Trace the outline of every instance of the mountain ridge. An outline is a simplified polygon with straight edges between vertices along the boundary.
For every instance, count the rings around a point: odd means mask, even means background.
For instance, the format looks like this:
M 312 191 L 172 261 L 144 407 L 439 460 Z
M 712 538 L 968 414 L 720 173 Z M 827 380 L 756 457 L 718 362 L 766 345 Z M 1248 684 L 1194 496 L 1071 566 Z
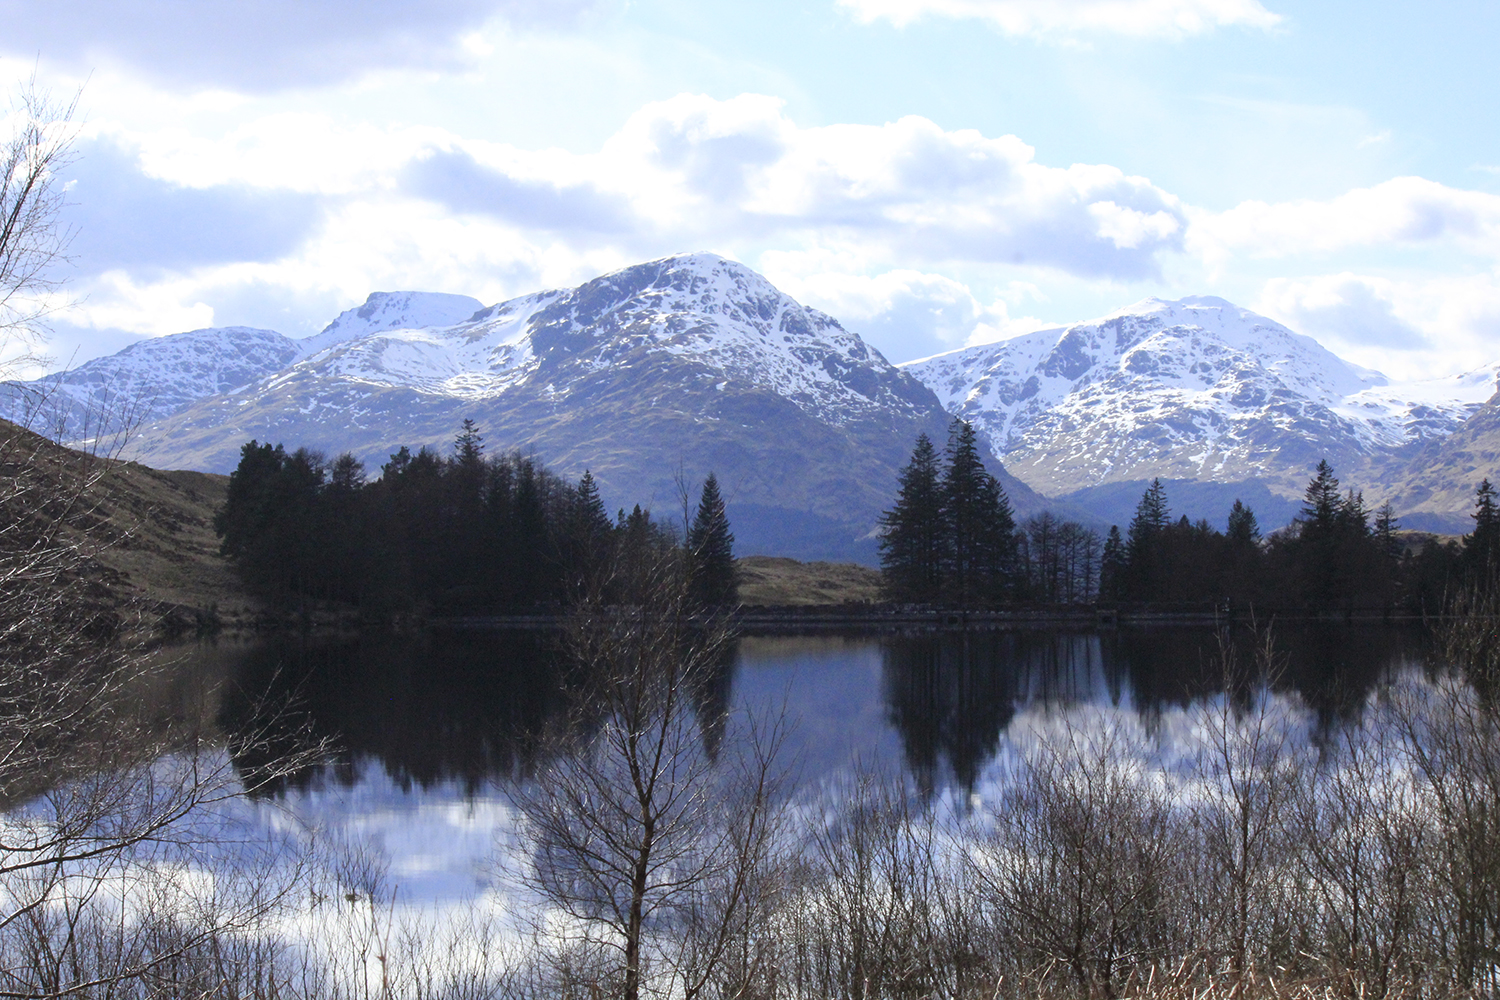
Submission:
M 1500 364 L 1446 379 L 1401 383 L 1338 358 L 1313 340 L 1269 319 L 1210 295 L 1174 300 L 1148 299 L 1096 320 L 1043 330 L 902 364 L 937 391 L 946 408 L 987 430 L 999 456 L 1013 473 L 1043 494 L 1057 496 L 1112 483 L 1155 478 L 1220 482 L 1255 480 L 1288 497 L 1300 492 L 1312 467 L 1325 457 L 1351 477 L 1380 475 L 1426 441 L 1453 433 L 1492 393 Z
M 147 341 L 31 385 L 54 395 L 57 409 L 87 416 L 122 398 L 151 400 L 129 454 L 153 465 L 229 471 L 249 438 L 356 453 L 373 471 L 397 445 L 447 447 L 463 418 L 476 419 L 495 449 L 533 449 L 567 476 L 593 470 L 611 500 L 672 508 L 680 502 L 676 480 L 718 471 L 732 502 L 756 521 L 745 536 L 808 558 L 873 558 L 875 523 L 918 432 L 942 445 L 952 415 L 973 420 L 994 456 L 993 467 L 1022 516 L 1046 508 L 1103 526 L 1117 519 L 1124 489 L 1157 476 L 1173 483 L 1203 516 L 1226 490 L 1261 497 L 1272 520 L 1300 493 L 1318 460 L 1326 458 L 1373 502 L 1392 497 L 1426 516 L 1454 520 L 1461 483 L 1423 487 L 1444 462 L 1441 446 L 1487 406 L 1500 364 L 1426 382 L 1399 382 L 1342 360 L 1305 335 L 1218 297 L 1150 298 L 1095 319 L 895 365 L 825 312 L 799 304 L 751 269 L 715 254 L 681 254 L 619 269 L 572 288 L 540 291 L 487 306 L 465 295 L 377 291 L 302 341 L 244 327 L 213 328 Z

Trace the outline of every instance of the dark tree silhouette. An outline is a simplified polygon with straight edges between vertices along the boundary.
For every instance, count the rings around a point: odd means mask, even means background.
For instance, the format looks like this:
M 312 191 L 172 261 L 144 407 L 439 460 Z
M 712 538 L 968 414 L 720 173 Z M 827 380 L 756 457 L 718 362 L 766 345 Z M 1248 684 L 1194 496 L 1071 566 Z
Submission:
M 738 582 L 733 553 L 733 539 L 725 507 L 715 475 L 711 471 L 702 486 L 699 506 L 688 536 L 690 596 L 699 607 L 730 607 L 738 604 Z
M 1227 528 L 1226 535 L 1230 542 L 1239 546 L 1255 545 L 1261 538 L 1257 519 L 1253 511 L 1237 498 L 1234 502 L 1227 520 Z
M 1500 559 L 1500 505 L 1497 505 L 1496 490 L 1486 477 L 1476 489 L 1474 507 L 1471 517 L 1474 521 L 1474 530 L 1463 539 L 1463 556 L 1466 569 L 1472 577 L 1488 583 L 1488 578 L 1494 574 Z
M 946 598 L 962 607 L 998 601 L 1009 591 L 1015 571 L 1015 522 L 1008 500 L 996 479 L 985 468 L 978 450 L 976 433 L 969 422 L 955 418 L 947 451 L 948 466 L 942 482 L 943 526 L 949 540 L 944 549 Z
M 910 463 L 900 472 L 896 506 L 880 515 L 883 532 L 880 540 L 881 560 L 886 595 L 892 600 L 930 602 L 940 599 L 944 550 L 947 538 L 943 528 L 943 506 L 939 480 L 939 465 L 936 451 L 925 433 L 918 438 Z

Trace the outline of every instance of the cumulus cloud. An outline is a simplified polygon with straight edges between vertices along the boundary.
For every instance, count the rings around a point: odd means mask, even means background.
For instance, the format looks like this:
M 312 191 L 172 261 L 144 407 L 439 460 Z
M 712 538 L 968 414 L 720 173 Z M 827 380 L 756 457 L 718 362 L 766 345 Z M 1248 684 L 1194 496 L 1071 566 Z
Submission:
M 1111 34 L 1139 37 L 1178 38 L 1202 33 L 1224 25 L 1269 29 L 1282 19 L 1255 0 L 837 0 L 840 6 L 850 9 L 858 19 L 867 22 L 883 19 L 902 26 L 927 16 L 983 20 L 1006 35 L 1036 37 Z
M 766 270 L 782 289 L 801 301 L 829 312 L 891 359 L 900 361 L 1021 334 L 1042 324 L 1033 318 L 1012 318 L 1004 299 L 985 305 L 973 293 L 969 286 L 944 275 L 901 269 L 866 275 L 826 271 L 804 275 L 790 274 L 774 266 Z
M 1353 190 L 1332 199 L 1268 203 L 1250 200 L 1222 213 L 1204 213 L 1195 217 L 1187 245 L 1210 259 L 1221 259 L 1236 251 L 1267 257 L 1375 246 L 1416 246 L 1450 243 L 1461 249 L 1491 255 L 1500 254 L 1500 195 L 1451 187 L 1419 177 L 1401 177 L 1370 187 Z
M 525 176 L 485 166 L 463 149 L 433 150 L 415 159 L 402 171 L 398 185 L 411 194 L 439 202 L 459 212 L 492 215 L 504 221 L 548 231 L 609 233 L 620 234 L 637 227 L 628 198 L 587 183 L 557 183 L 545 176 Z
M 1160 254 L 1180 249 L 1188 216 L 1177 200 L 1148 181 L 1107 166 L 1048 167 L 1035 162 L 1033 149 L 1012 136 L 990 138 L 972 130 L 946 131 L 927 119 L 912 116 L 881 126 L 845 125 L 801 129 L 785 116 L 779 101 L 750 94 L 726 101 L 686 94 L 637 111 L 598 153 L 561 163 L 553 152 L 545 173 L 511 151 L 504 162 L 434 156 L 441 169 L 462 168 L 462 184 L 433 183 L 426 166 L 416 169 L 408 190 L 457 210 L 515 218 L 519 192 L 540 198 L 533 211 L 553 210 L 550 219 L 574 216 L 569 204 L 609 204 L 607 219 L 628 203 L 638 249 L 754 239 L 856 240 L 881 246 L 883 257 L 911 262 L 972 261 L 1045 266 L 1092 277 L 1135 279 L 1158 274 Z M 559 171 L 577 178 L 566 188 L 536 180 Z
M 292 252 L 320 222 L 323 206 L 315 196 L 294 191 L 257 189 L 239 183 L 203 188 L 188 187 L 146 175 L 136 154 L 109 136 L 79 143 L 77 158 L 63 173 L 69 205 L 63 223 L 76 233 L 69 251 L 93 272 L 127 267 L 137 272 L 231 262 L 275 260 Z
M 139 132 L 93 128 L 73 172 L 80 303 L 62 318 L 77 327 L 155 334 L 215 324 L 248 323 L 300 334 L 328 319 L 327 310 L 361 300 L 374 288 L 412 287 L 466 293 L 491 301 L 543 287 L 571 284 L 626 263 L 687 249 L 710 248 L 758 263 L 812 303 L 826 306 L 895 357 L 906 358 L 1018 332 L 1004 302 L 986 304 L 940 270 L 1025 266 L 1034 274 L 1067 274 L 1074 280 L 1124 282 L 1157 275 L 1164 257 L 1181 250 L 1189 215 L 1175 198 L 1143 179 L 1104 165 L 1046 166 L 1017 138 L 943 129 L 917 116 L 880 126 L 799 127 L 774 99 L 752 95 L 722 101 L 688 95 L 644 106 L 595 151 L 536 150 L 471 140 L 437 129 L 348 124 L 306 112 L 253 119 L 218 137 L 193 136 L 179 129 Z M 813 256 L 786 267 L 799 248 Z
M 1344 273 L 1294 278 L 1276 278 L 1266 282 L 1255 308 L 1321 340 L 1340 355 L 1398 378 L 1436 377 L 1500 362 L 1500 269 L 1463 274 L 1384 276 Z
M 1269 282 L 1262 295 L 1262 305 L 1295 329 L 1316 336 L 1331 336 L 1343 342 L 1408 351 L 1430 347 L 1426 337 L 1410 322 L 1398 316 L 1390 281 L 1347 273 L 1304 279 L 1279 279 Z
M 362 0 L 358 3 L 297 0 L 145 0 L 124 4 L 111 0 L 80 0 L 63 9 L 45 0 L 0 0 L 0 51 L 32 59 L 38 55 L 85 70 L 112 65 L 163 83 L 247 91 L 265 91 L 335 82 L 392 67 L 456 68 L 470 61 L 470 35 L 494 17 L 525 25 L 567 23 L 595 4 L 595 0 L 427 0 L 419 5 L 396 0 Z

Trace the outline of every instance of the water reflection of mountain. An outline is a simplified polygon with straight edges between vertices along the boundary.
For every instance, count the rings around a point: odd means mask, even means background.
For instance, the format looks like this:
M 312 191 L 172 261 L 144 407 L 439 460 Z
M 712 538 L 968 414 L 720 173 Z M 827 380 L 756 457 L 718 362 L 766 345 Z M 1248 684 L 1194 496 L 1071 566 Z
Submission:
M 1224 674 L 1219 633 L 1209 630 L 1162 629 L 1113 631 L 1100 633 L 963 631 L 896 636 L 882 639 L 884 690 L 889 720 L 901 737 L 906 763 L 921 788 L 930 791 L 949 780 L 970 791 L 1019 706 L 1034 704 L 1107 704 L 1139 712 L 1149 733 L 1163 712 L 1222 689 Z M 1428 648 L 1422 630 L 1406 626 L 1317 624 L 1278 627 L 1274 633 L 1279 688 L 1296 691 L 1317 716 L 1321 731 L 1356 717 L 1374 686 L 1403 666 L 1424 662 Z M 1255 665 L 1257 636 L 1249 627 L 1232 630 L 1228 640 L 1238 664 Z

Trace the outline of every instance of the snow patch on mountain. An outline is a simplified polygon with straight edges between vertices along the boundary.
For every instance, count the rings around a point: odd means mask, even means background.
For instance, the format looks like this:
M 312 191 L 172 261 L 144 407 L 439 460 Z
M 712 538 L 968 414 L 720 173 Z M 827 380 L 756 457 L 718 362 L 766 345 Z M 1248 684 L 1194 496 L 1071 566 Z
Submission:
M 410 291 L 371 293 L 362 305 L 343 312 L 319 333 L 299 341 L 305 354 L 312 354 L 338 343 L 385 331 L 449 326 L 466 320 L 484 307 L 479 300 L 464 295 Z
M 943 354 L 902 365 L 936 392 L 947 410 L 972 420 L 989 434 L 1001 459 L 1034 488 L 1055 494 L 1117 480 L 1169 477 L 1230 481 L 1261 477 L 1297 479 L 1312 454 L 1362 457 L 1451 432 L 1493 392 L 1496 367 L 1453 378 L 1396 384 L 1381 374 L 1343 361 L 1312 339 L 1215 296 L 1195 296 L 1173 301 L 1149 299 L 1099 319 Z
M 12 386 L 7 409 L 13 416 L 23 408 L 39 409 L 51 432 L 67 434 L 67 426 L 81 430 L 81 425 L 121 427 L 166 416 L 206 396 L 236 392 L 293 362 L 301 354 L 296 342 L 272 330 L 234 326 L 198 330 L 139 341 L 113 355 L 94 359 L 74 369 L 52 374 L 22 386 Z
M 396 328 L 352 336 L 304 359 L 268 383 L 268 389 L 314 373 L 373 386 L 409 388 L 423 393 L 477 399 L 496 396 L 525 381 L 548 377 L 564 366 L 573 374 L 629 367 L 650 352 L 704 365 L 733 385 L 767 389 L 836 424 L 892 401 L 890 382 L 907 383 L 898 370 L 827 314 L 800 305 L 746 266 L 709 253 L 673 256 L 604 275 L 576 289 L 540 292 L 474 311 L 461 322 L 417 328 Z M 339 334 L 351 327 L 345 315 L 328 329 Z

